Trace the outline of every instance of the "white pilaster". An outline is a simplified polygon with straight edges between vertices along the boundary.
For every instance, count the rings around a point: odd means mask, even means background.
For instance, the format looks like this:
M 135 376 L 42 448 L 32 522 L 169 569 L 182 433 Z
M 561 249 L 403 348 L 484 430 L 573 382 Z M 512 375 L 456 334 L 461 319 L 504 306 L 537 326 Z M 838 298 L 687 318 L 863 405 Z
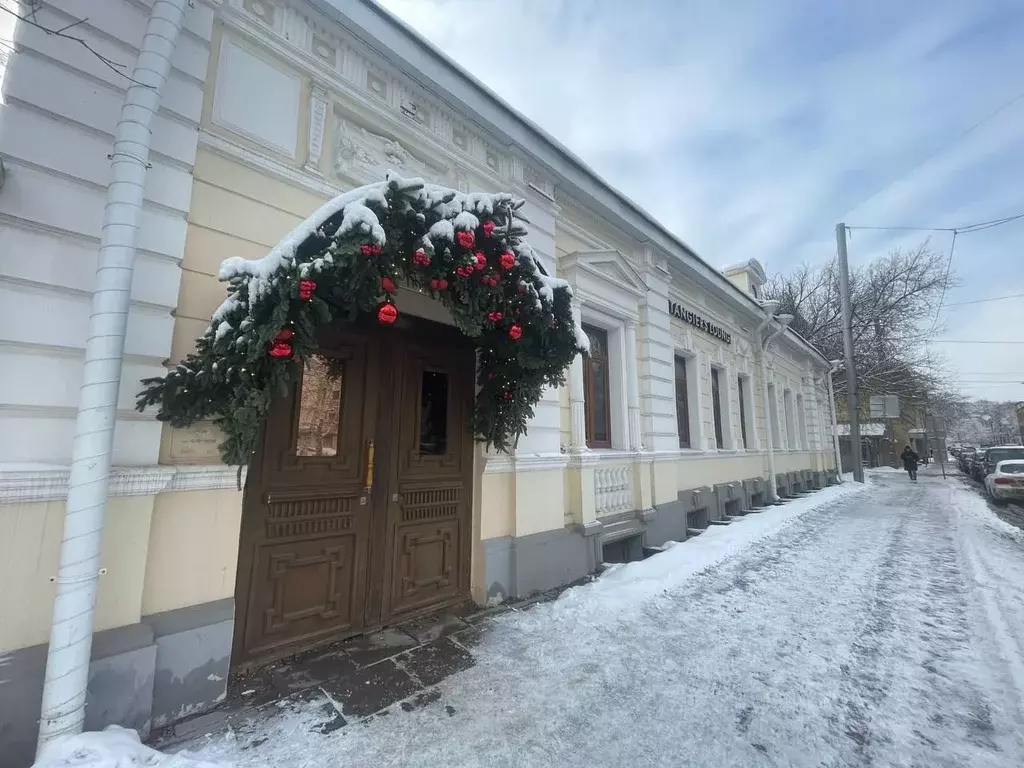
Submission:
M 312 86 L 310 101 L 309 132 L 308 137 L 308 157 L 304 167 L 308 171 L 320 174 L 319 166 L 323 148 L 323 140 L 326 121 L 328 92 L 324 85 L 314 82 Z
M 628 431 L 629 447 L 631 451 L 639 451 L 644 450 L 641 432 L 641 415 L 638 383 L 637 336 L 637 322 L 630 320 L 625 323 L 625 352 L 626 362 L 625 371 L 628 409 Z
M 571 451 L 575 453 L 587 451 L 586 438 L 585 401 L 583 355 L 579 354 L 572 362 L 569 374 L 571 418 Z M 574 297 L 572 304 L 572 311 L 574 320 L 577 324 L 581 322 L 581 308 L 579 299 Z

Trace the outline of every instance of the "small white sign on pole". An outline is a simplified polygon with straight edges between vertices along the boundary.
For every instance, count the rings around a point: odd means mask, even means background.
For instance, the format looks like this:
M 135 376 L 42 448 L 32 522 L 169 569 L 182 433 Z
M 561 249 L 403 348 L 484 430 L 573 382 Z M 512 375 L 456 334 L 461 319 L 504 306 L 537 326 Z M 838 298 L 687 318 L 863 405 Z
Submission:
M 888 396 L 870 396 L 870 410 L 872 419 L 896 419 L 900 418 L 900 404 L 898 396 Z

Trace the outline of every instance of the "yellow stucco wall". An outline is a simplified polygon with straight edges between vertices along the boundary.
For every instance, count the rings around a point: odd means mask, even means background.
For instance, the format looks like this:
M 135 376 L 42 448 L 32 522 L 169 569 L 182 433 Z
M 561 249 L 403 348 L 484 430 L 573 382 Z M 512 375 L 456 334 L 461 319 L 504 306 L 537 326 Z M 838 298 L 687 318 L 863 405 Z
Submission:
M 4 588 L 0 589 L 0 653 L 44 643 L 49 639 L 55 587 L 49 580 L 57 574 L 66 501 L 57 500 L 0 506 L 0 583 Z M 101 567 L 106 568 L 106 574 L 100 577 L 94 628 L 99 631 L 138 622 L 142 613 L 142 588 L 150 536 L 150 526 L 154 496 L 112 497 L 108 505 L 106 523 L 103 533 Z
M 761 476 L 765 473 L 766 455 L 745 453 L 738 455 L 719 455 L 712 459 L 702 458 L 683 458 L 675 463 L 678 490 L 694 488 Z
M 142 614 L 146 615 L 233 597 L 242 507 L 242 493 L 233 489 L 216 489 L 165 493 L 157 496 L 153 508 L 149 540 L 149 555 L 146 563 L 144 588 L 142 592 Z

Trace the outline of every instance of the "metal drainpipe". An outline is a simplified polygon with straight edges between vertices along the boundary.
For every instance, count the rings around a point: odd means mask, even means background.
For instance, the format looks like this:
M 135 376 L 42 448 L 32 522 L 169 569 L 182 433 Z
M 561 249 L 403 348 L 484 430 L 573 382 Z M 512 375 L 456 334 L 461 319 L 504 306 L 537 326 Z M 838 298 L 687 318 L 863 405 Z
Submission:
M 85 706 L 108 485 L 139 219 L 148 167 L 152 119 L 160 105 L 161 93 L 171 67 L 170 61 L 190 0 L 155 0 L 121 111 L 111 155 L 112 178 L 108 186 L 76 424 L 62 544 L 42 698 L 38 751 L 59 736 L 80 733 L 84 726 Z
M 835 467 L 838 482 L 842 483 L 841 451 L 840 442 L 837 427 L 837 421 L 836 408 L 833 388 L 832 375 L 839 371 L 841 366 L 832 362 L 827 378 L 827 387 L 830 405 L 830 411 L 833 435 Z
M 766 350 L 766 343 L 763 337 L 764 330 L 770 325 L 772 318 L 769 314 L 760 324 L 757 330 L 757 339 L 760 346 L 759 363 L 759 370 L 761 385 L 762 400 L 765 418 L 765 432 L 767 443 L 767 449 L 769 477 L 769 500 L 774 503 L 777 499 L 777 488 L 775 472 L 774 449 L 772 433 L 771 415 L 768 394 L 765 360 Z

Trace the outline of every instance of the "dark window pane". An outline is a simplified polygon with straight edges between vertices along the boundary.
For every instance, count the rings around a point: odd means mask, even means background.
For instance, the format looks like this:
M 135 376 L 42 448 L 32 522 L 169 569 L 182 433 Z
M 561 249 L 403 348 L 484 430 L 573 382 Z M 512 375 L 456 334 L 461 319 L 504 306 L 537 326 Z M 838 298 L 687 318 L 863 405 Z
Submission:
M 584 331 L 588 337 L 590 344 L 590 348 L 589 355 L 592 357 L 603 358 L 607 356 L 607 334 L 601 330 L 589 327 L 584 327 Z
M 304 457 L 332 457 L 337 455 L 341 404 L 343 393 L 344 366 L 342 362 L 326 357 L 311 355 L 304 362 L 300 390 L 298 427 L 295 454 Z
M 608 418 L 608 410 L 609 406 L 608 397 L 607 367 L 595 360 L 591 365 L 591 379 L 593 383 L 593 424 L 592 437 L 595 442 L 606 442 L 610 441 Z
M 426 371 L 422 374 L 420 400 L 420 429 L 419 450 L 420 454 L 441 455 L 447 452 L 448 401 L 449 384 L 447 374 L 433 371 Z
M 742 377 L 737 378 L 737 385 L 739 409 L 740 424 L 742 448 L 747 449 L 746 405 L 745 403 L 744 382 Z
M 723 448 L 723 436 L 722 419 L 718 369 L 711 368 L 713 412 L 716 442 L 716 447 L 720 449 Z
M 690 448 L 690 433 L 688 396 L 686 370 L 686 359 L 681 357 L 675 357 L 675 390 L 677 426 L 680 447 Z
M 608 349 L 607 333 L 600 329 L 584 326 L 584 330 L 591 344 L 591 348 L 584 365 L 585 413 L 586 436 L 588 446 L 595 448 L 611 448 L 610 419 L 610 382 L 607 353 Z

